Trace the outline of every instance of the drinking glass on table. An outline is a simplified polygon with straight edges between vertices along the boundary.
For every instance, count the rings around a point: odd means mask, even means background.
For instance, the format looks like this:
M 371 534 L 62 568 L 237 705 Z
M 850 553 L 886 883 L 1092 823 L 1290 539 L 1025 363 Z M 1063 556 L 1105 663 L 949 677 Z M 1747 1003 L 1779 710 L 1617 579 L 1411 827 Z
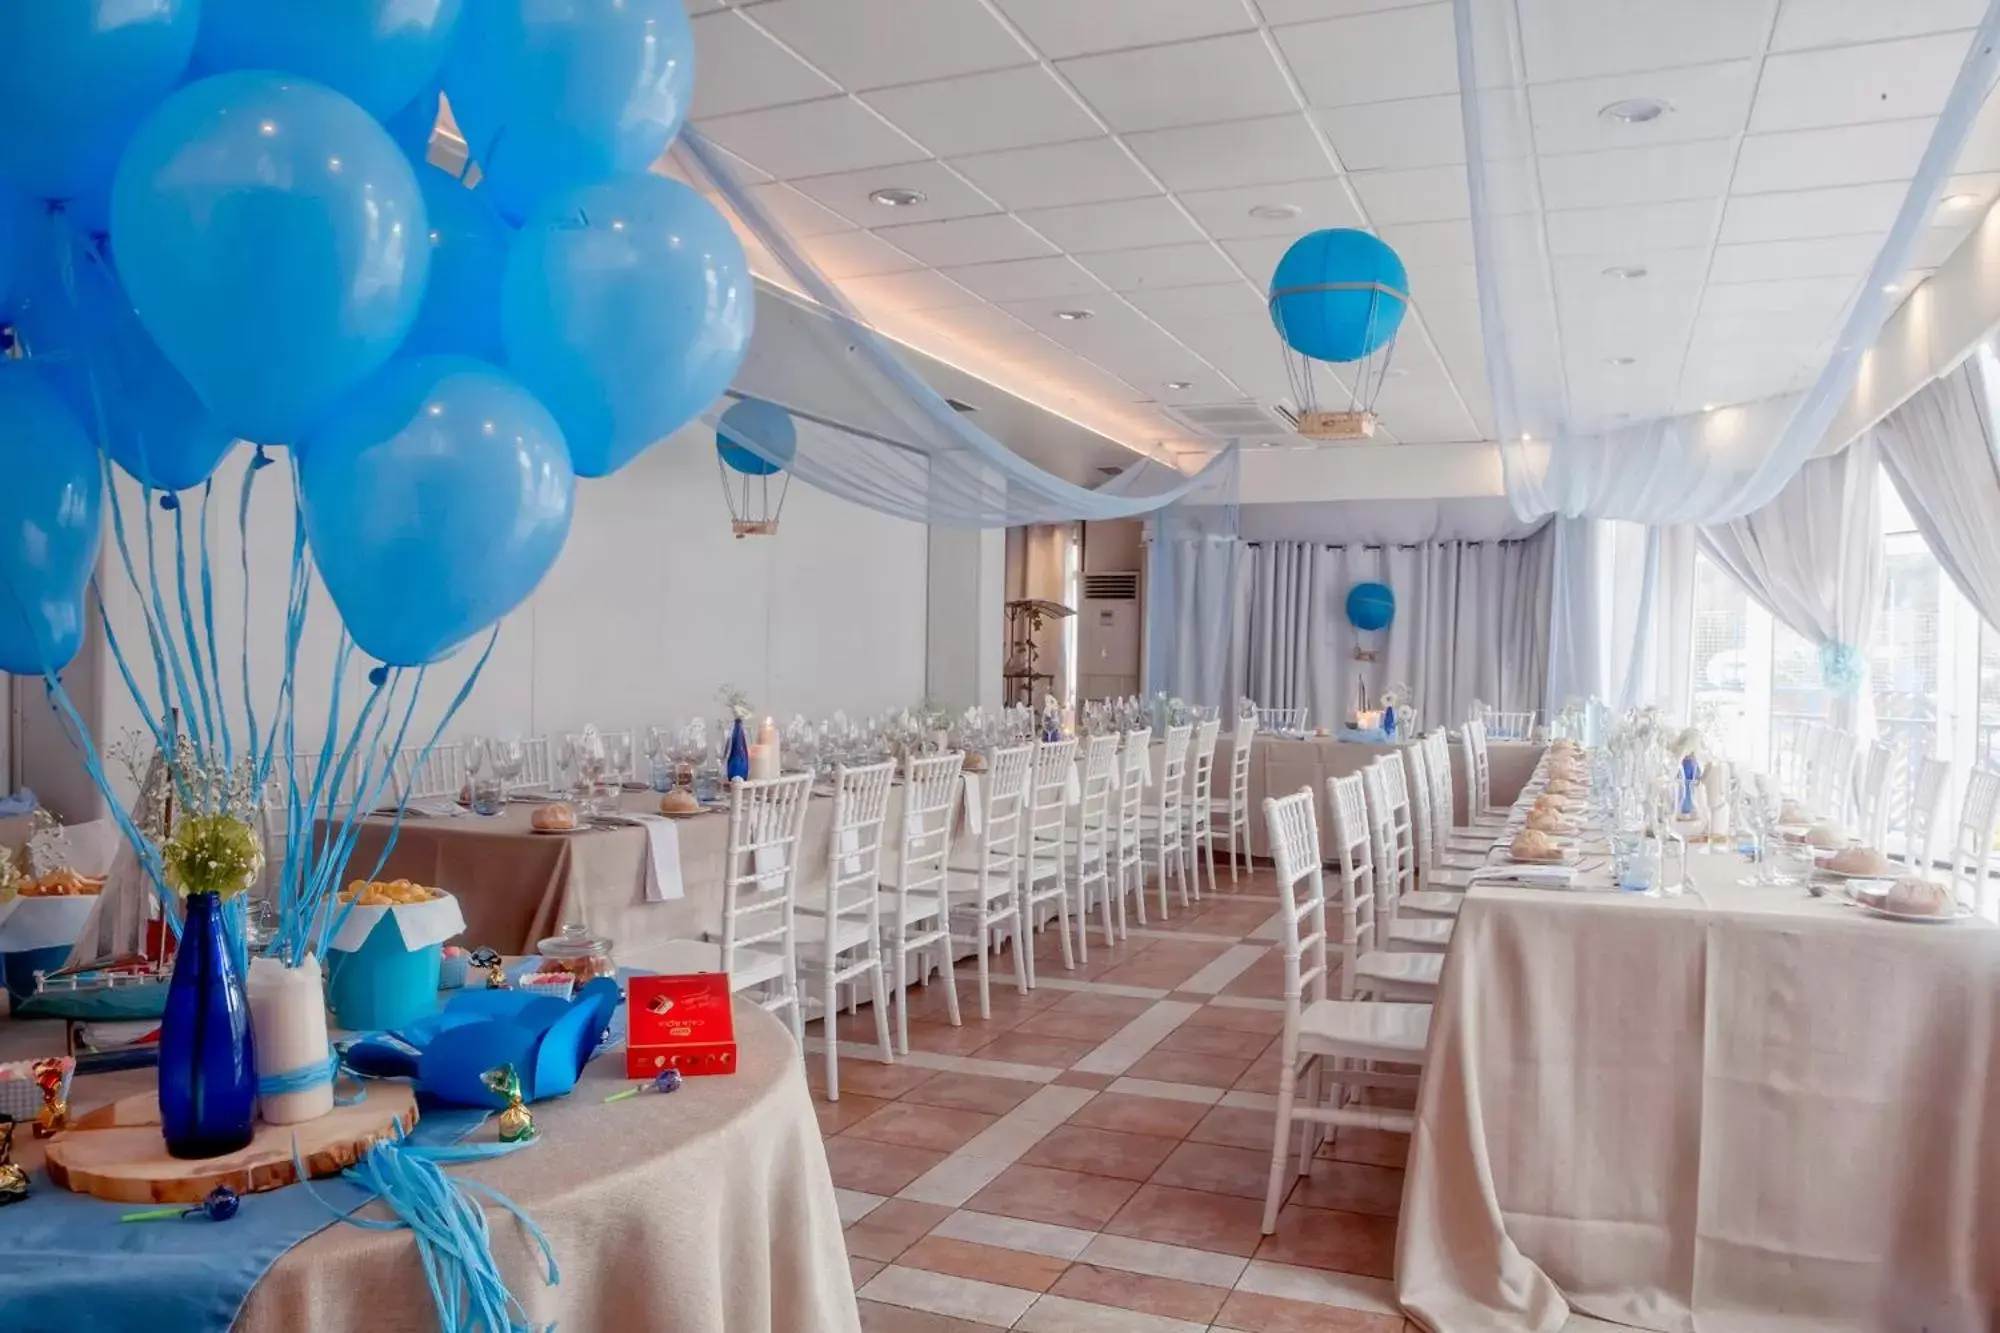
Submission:
M 629 733 L 615 733 L 605 741 L 607 770 L 614 779 L 614 785 L 621 787 L 632 771 L 632 739 Z
M 560 788 L 572 802 L 581 803 L 585 794 L 583 781 L 581 736 L 571 733 L 564 733 L 556 743 L 553 759 Z
M 501 794 L 504 801 L 508 786 L 520 775 L 525 763 L 525 748 L 519 738 L 496 738 L 488 743 L 488 750 L 495 772 L 501 783 Z

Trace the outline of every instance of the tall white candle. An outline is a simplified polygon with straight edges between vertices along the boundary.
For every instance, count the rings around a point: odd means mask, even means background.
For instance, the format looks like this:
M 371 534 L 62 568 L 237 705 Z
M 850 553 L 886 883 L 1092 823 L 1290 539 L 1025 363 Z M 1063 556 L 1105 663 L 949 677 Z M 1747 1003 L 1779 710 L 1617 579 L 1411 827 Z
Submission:
M 256 1067 L 260 1078 L 319 1065 L 327 1059 L 329 1048 L 322 974 L 316 959 L 309 956 L 297 967 L 288 967 L 274 957 L 253 958 L 246 986 L 253 1027 Z M 329 1113 L 333 1107 L 333 1087 L 330 1079 L 302 1091 L 260 1098 L 260 1112 L 266 1123 L 280 1125 L 303 1123 Z

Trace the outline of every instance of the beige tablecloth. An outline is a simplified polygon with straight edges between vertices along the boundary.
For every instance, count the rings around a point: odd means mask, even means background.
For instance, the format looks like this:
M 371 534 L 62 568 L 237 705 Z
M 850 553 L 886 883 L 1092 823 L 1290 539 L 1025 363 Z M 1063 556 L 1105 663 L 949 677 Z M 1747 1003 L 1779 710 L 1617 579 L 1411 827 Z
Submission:
M 1678 898 L 1478 886 L 1463 904 L 1445 968 L 1406 1179 L 1397 1265 L 1397 1294 L 1411 1315 L 1438 1333 L 1557 1333 L 1570 1309 L 1639 1328 L 1724 1333 L 1838 1333 L 1843 1330 L 1974 1333 L 2000 1328 L 2000 932 L 1982 925 L 1924 926 L 1885 921 L 1796 888 L 1739 888 L 1746 864 L 1722 852 L 1693 857 L 1694 893 Z
M 1308 786 L 1318 795 L 1320 828 L 1331 828 L 1331 810 L 1326 801 L 1327 780 L 1356 773 L 1379 756 L 1407 745 L 1381 745 L 1324 738 L 1295 739 L 1260 734 L 1255 740 L 1249 780 L 1252 813 L 1250 842 L 1253 855 L 1269 857 L 1268 829 L 1261 812 L 1264 797 L 1288 795 Z M 1534 770 L 1546 748 L 1539 742 L 1490 741 L 1489 750 L 1491 800 L 1497 805 L 1511 805 Z M 1454 741 L 1450 748 L 1454 788 L 1454 808 L 1462 825 L 1468 815 L 1462 747 Z M 1217 791 L 1226 796 L 1226 736 L 1216 759 Z

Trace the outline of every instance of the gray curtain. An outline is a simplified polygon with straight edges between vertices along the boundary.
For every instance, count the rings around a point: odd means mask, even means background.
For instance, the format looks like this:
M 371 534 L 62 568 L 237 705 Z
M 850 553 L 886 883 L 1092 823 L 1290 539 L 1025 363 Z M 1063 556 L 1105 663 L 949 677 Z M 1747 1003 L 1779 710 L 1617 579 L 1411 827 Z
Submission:
M 1246 547 L 1244 554 L 1243 692 L 1264 706 L 1308 708 L 1313 723 L 1337 728 L 1354 709 L 1364 681 L 1371 700 L 1391 684 L 1410 687 L 1426 726 L 1462 719 L 1475 699 L 1505 709 L 1540 708 L 1547 675 L 1552 536 L 1547 528 L 1522 541 L 1442 541 L 1413 546 L 1336 546 L 1276 540 Z M 1397 595 L 1396 619 L 1386 631 L 1361 635 L 1347 621 L 1344 603 L 1355 582 L 1385 582 Z M 1374 661 L 1355 660 L 1357 647 L 1374 653 Z
M 1996 461 L 1989 377 L 1995 369 L 1992 349 L 1982 346 L 1956 369 L 1929 384 L 1879 424 L 1875 434 L 1885 466 L 1908 511 L 1938 563 L 1988 624 L 2000 626 L 2000 461 Z

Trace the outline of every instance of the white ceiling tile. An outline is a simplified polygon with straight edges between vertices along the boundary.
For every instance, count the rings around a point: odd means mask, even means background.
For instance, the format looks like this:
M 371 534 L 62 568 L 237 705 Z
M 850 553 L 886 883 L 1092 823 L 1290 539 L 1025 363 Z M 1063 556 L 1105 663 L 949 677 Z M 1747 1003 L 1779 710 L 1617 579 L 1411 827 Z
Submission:
M 1268 236 L 1220 241 L 1223 248 L 1242 270 L 1245 277 L 1260 290 L 1268 290 L 1271 278 L 1278 262 L 1295 238 L 1279 236 Z
M 1465 221 L 1440 221 L 1390 225 L 1379 228 L 1379 236 L 1396 251 L 1407 267 L 1458 266 L 1475 263 L 1471 225 Z
M 1655 0 L 1520 0 L 1520 32 L 1527 77 L 1531 82 L 1553 82 L 1760 56 L 1772 21 L 1774 0 L 1676 0 L 1668 5 Z
M 917 311 L 978 305 L 981 299 L 933 269 L 916 269 L 911 271 L 845 279 L 840 284 L 841 291 L 864 309 L 884 308 L 908 311 Z
M 1136 133 L 1125 137 L 1132 150 L 1173 191 L 1206 190 L 1308 179 L 1331 173 L 1332 167 L 1303 114 Z
M 1956 170 L 1968 172 L 2000 170 L 2000 95 L 1989 94 L 1976 118 L 1962 148 Z
M 1454 94 L 1320 109 L 1312 112 L 1326 130 L 1344 168 L 1351 170 L 1459 164 L 1465 162 L 1464 129 L 1460 99 Z
M 1404 443 L 1445 443 L 1476 440 L 1478 435 L 1477 429 L 1456 395 L 1413 380 L 1388 380 L 1380 389 L 1373 406 L 1385 425 Z
M 1245 281 L 1238 280 L 1227 283 L 1165 288 L 1144 288 L 1125 292 L 1126 300 L 1173 331 L 1186 322 L 1210 319 L 1247 318 L 1267 314 L 1267 304 L 1262 293 Z
M 697 126 L 707 137 L 772 176 L 786 178 L 910 162 L 926 158 L 926 151 L 851 98 L 834 98 L 706 119 Z
M 1809 277 L 1850 276 L 1867 270 L 1878 254 L 1883 238 L 1882 234 L 1869 234 L 1717 246 L 1710 273 L 1711 282 L 1722 283 Z
M 1032 62 L 1032 54 L 977 0 L 848 0 L 832 5 L 823 0 L 770 0 L 748 12 L 799 54 L 851 91 L 952 77 Z
M 1658 70 L 1642 75 L 1627 75 L 1530 86 L 1529 102 L 1536 149 L 1541 154 L 1605 150 L 1619 151 L 1643 145 L 1733 137 L 1743 130 L 1757 85 L 1757 62 L 1746 60 L 1687 68 Z M 1637 97 L 1659 98 L 1673 109 L 1649 122 L 1629 123 L 1606 119 L 1598 114 L 1608 104 Z
M 998 4 L 1039 50 L 1053 59 L 1158 44 L 1245 30 L 1252 24 L 1241 0 L 1087 0 L 997 0 Z
M 1466 171 L 1461 167 L 1440 166 L 1403 170 L 1362 172 L 1349 177 L 1370 220 L 1378 225 L 1446 220 L 1471 216 Z
M 1411 301 L 1422 304 L 1438 300 L 1470 302 L 1477 299 L 1477 271 L 1474 265 L 1457 265 L 1406 269 Z
M 1074 142 L 974 155 L 953 159 L 953 164 L 986 192 L 1011 209 L 1050 207 L 1143 196 L 1160 192 L 1156 186 L 1113 139 L 1101 137 Z
M 1737 243 L 1887 231 L 1907 193 L 1906 186 L 1899 182 L 1731 197 L 1726 207 L 1719 241 Z
M 1161 245 L 1202 240 L 1202 232 L 1167 195 L 1155 195 L 1142 198 L 1024 211 L 1020 218 L 1067 252 L 1082 253 Z
M 927 322 L 938 328 L 968 339 L 981 339 L 1011 336 L 1028 332 L 1025 325 L 1011 315 L 984 301 L 976 301 L 972 304 L 952 306 L 923 310 L 920 315 Z
M 1967 234 L 1967 229 L 1955 226 L 1935 226 L 1925 230 L 1919 238 L 1911 257 L 1913 267 L 1935 268 L 1943 264 L 1964 240 Z
M 1189 357 L 1190 362 L 1197 367 L 1174 376 L 1173 380 L 1186 382 L 1188 387 L 1184 389 L 1171 389 L 1165 380 L 1151 386 L 1158 401 L 1174 406 L 1210 403 L 1237 396 L 1237 386 L 1221 373 L 1210 368 L 1197 358 Z
M 1858 125 L 1746 135 L 1742 142 L 1732 188 L 1740 194 L 1815 188 L 1911 178 L 1936 123 L 1928 117 Z
M 1783 0 L 1772 42 L 1773 50 L 1840 45 L 1977 27 L 1986 8 L 1985 0 L 1864 0 Z
M 1208 234 L 1217 239 L 1263 236 L 1295 237 L 1314 230 L 1335 227 L 1361 227 L 1365 223 L 1341 179 L 1324 176 L 1318 179 L 1217 190 L 1179 192 L 1178 197 Z M 1262 206 L 1288 206 L 1301 210 L 1293 217 L 1255 217 L 1250 210 Z
M 1320 106 L 1337 106 L 1450 93 L 1457 90 L 1457 53 L 1451 3 L 1438 3 L 1274 29 L 1278 44 L 1310 103 Z
M 984 216 L 877 228 L 878 235 L 927 263 L 938 266 L 983 263 L 1056 254 L 1056 247 L 1044 240 L 1012 215 L 995 214 Z
M 938 156 L 953 156 L 1068 141 L 1098 136 L 1102 129 L 1080 102 L 1045 67 L 1035 65 L 871 91 L 861 98 Z
M 994 212 L 998 205 L 940 162 L 931 160 L 833 174 L 791 178 L 791 186 L 862 226 L 874 227 L 972 216 Z M 869 197 L 872 191 L 888 188 L 911 189 L 925 196 L 919 203 L 892 207 L 875 202 Z
M 863 231 L 849 231 L 799 239 L 798 246 L 826 277 L 839 281 L 853 277 L 866 277 L 922 267 L 920 262 L 870 233 Z
M 948 268 L 944 270 L 947 276 L 985 298 L 997 302 L 1069 295 L 1085 296 L 1106 294 L 1104 287 L 1074 261 L 1063 255 Z
M 1428 0 L 1254 0 L 1266 23 L 1273 25 L 1307 22 L 1407 7 L 1428 2 Z
M 1254 31 L 1064 60 L 1056 67 L 1117 133 L 1280 114 L 1298 108 L 1263 38 Z
M 1597 285 L 1608 291 L 1619 292 L 1629 288 L 1700 284 L 1707 274 L 1710 261 L 1710 247 L 1705 236 L 1700 245 L 1683 248 L 1633 249 L 1616 257 L 1615 263 L 1604 255 L 1558 257 L 1552 267 L 1559 287 Z M 1638 279 L 1627 279 L 1605 272 L 1613 267 L 1639 266 L 1647 270 Z
M 1627 262 L 1622 256 L 1656 248 L 1690 247 L 1705 244 L 1714 236 L 1718 200 L 1695 200 L 1654 204 L 1549 212 L 1545 220 L 1550 252 L 1556 255 L 1601 255 L 1618 257 L 1616 262 Z
M 782 183 L 772 182 L 748 187 L 748 193 L 787 234 L 796 238 L 854 229 L 854 223 Z
M 696 162 L 687 146 L 685 138 L 676 140 L 662 159 L 656 160 L 652 169 L 671 175 L 704 191 L 709 191 L 714 188 L 705 170 Z M 710 150 L 739 184 L 750 184 L 769 182 L 772 176 L 717 143 L 710 143 Z
M 1963 34 L 1943 34 L 1861 46 L 1824 49 L 1769 56 L 1764 63 L 1749 127 L 1760 132 L 1936 115 L 1941 110 L 1966 53 L 1967 41 Z
M 1834 277 L 1780 280 L 1712 285 L 1703 293 L 1702 310 L 1704 314 L 1813 309 L 1834 310 L 1845 304 L 1858 284 L 1858 279 Z
M 703 118 L 831 96 L 841 91 L 837 84 L 794 55 L 736 12 L 707 13 L 693 22 L 699 72 L 690 114 Z
M 1238 276 L 1228 260 L 1212 243 L 1205 242 L 1109 252 L 1078 257 L 1079 261 L 1115 290 L 1123 291 L 1147 287 L 1176 287 L 1228 282 Z
M 1551 210 L 1719 197 L 1729 189 L 1736 145 L 1734 140 L 1722 139 L 1637 147 L 1623 151 L 1546 155 L 1537 162 L 1544 206 Z

